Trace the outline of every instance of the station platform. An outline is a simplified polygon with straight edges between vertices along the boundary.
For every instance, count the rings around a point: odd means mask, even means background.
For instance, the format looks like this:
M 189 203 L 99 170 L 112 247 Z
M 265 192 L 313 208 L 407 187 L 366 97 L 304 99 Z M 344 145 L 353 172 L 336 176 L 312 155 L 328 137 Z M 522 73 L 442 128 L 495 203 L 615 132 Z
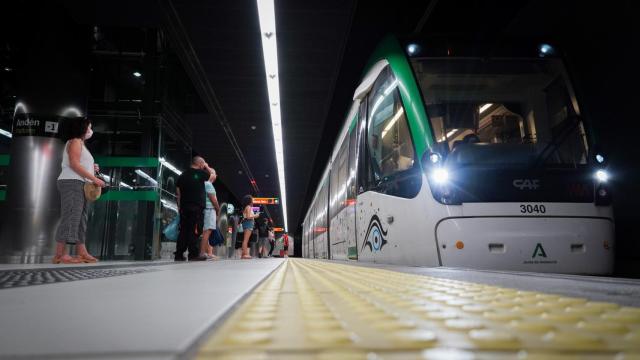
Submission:
M 231 260 L 190 263 L 104 263 L 86 266 L 5 266 L 0 268 L 0 358 L 165 359 L 300 359 L 640 359 L 640 281 L 627 279 L 408 267 L 298 259 Z

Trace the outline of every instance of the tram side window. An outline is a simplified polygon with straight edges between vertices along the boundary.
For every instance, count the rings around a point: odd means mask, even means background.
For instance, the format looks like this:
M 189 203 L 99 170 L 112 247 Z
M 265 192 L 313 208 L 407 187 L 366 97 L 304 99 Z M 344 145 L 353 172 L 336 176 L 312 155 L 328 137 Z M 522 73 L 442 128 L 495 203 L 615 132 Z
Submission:
M 356 148 L 357 150 L 357 129 L 353 128 L 349 135 L 349 149 L 348 162 L 349 170 L 348 168 L 347 187 L 347 205 L 349 205 L 353 202 L 356 197 L 356 187 L 357 155 Z
M 341 144 L 338 152 L 331 166 L 331 171 L 329 191 L 330 195 L 330 214 L 329 218 L 332 219 L 345 207 L 345 201 L 347 181 L 347 162 L 349 142 L 349 137 L 345 137 Z
M 388 68 L 377 79 L 368 99 L 369 109 L 368 129 L 367 138 L 370 161 L 374 179 L 377 183 L 384 178 L 412 168 L 415 160 L 414 149 L 407 121 L 398 90 L 398 82 Z

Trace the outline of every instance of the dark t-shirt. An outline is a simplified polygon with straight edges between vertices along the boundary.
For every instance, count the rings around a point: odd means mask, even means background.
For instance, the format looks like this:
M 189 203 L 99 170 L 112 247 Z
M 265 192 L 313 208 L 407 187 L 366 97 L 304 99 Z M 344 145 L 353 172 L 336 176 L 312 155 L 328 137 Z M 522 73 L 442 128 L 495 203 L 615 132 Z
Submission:
M 205 206 L 205 187 L 204 182 L 209 179 L 210 175 L 207 171 L 198 169 L 189 168 L 180 175 L 177 182 L 177 186 L 180 190 L 180 206 L 195 205 L 204 208 Z

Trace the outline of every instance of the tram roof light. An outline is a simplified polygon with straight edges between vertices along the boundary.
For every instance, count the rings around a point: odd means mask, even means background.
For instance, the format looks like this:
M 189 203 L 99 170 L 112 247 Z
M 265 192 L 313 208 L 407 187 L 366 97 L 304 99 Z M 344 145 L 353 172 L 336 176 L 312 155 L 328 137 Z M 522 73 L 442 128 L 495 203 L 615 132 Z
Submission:
M 433 174 L 433 178 L 435 182 L 439 184 L 443 184 L 447 182 L 449 179 L 449 174 L 447 170 L 442 168 L 439 168 L 434 170 Z
M 409 55 L 413 55 L 417 54 L 420 49 L 419 45 L 415 44 L 416 43 L 412 43 L 407 46 L 407 52 Z
M 8 137 L 8 138 L 12 138 L 12 133 L 3 129 L 0 129 L 0 135 L 2 135 Z
M 138 78 L 142 76 L 142 74 L 140 72 L 136 71 L 134 71 L 133 74 L 136 78 Z
M 609 174 L 604 170 L 597 170 L 595 174 L 596 179 L 601 182 L 607 182 L 609 178 Z
M 541 44 L 539 47 L 539 56 L 542 57 L 549 55 L 553 55 L 555 51 L 553 47 L 551 45 L 547 44 Z
M 287 230 L 287 210 L 286 191 L 282 135 L 282 131 L 279 84 L 276 27 L 274 0 L 257 0 L 258 11 L 265 72 L 269 101 L 271 103 L 270 110 L 278 174 L 285 232 Z

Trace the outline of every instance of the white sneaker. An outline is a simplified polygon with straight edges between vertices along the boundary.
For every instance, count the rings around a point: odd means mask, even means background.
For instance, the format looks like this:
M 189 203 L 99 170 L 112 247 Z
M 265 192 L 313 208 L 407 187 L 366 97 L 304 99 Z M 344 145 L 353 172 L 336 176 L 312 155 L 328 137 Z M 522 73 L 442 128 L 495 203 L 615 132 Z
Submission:
M 202 258 L 206 261 L 212 261 L 216 259 L 214 257 L 207 254 L 202 254 L 201 253 L 200 258 Z

